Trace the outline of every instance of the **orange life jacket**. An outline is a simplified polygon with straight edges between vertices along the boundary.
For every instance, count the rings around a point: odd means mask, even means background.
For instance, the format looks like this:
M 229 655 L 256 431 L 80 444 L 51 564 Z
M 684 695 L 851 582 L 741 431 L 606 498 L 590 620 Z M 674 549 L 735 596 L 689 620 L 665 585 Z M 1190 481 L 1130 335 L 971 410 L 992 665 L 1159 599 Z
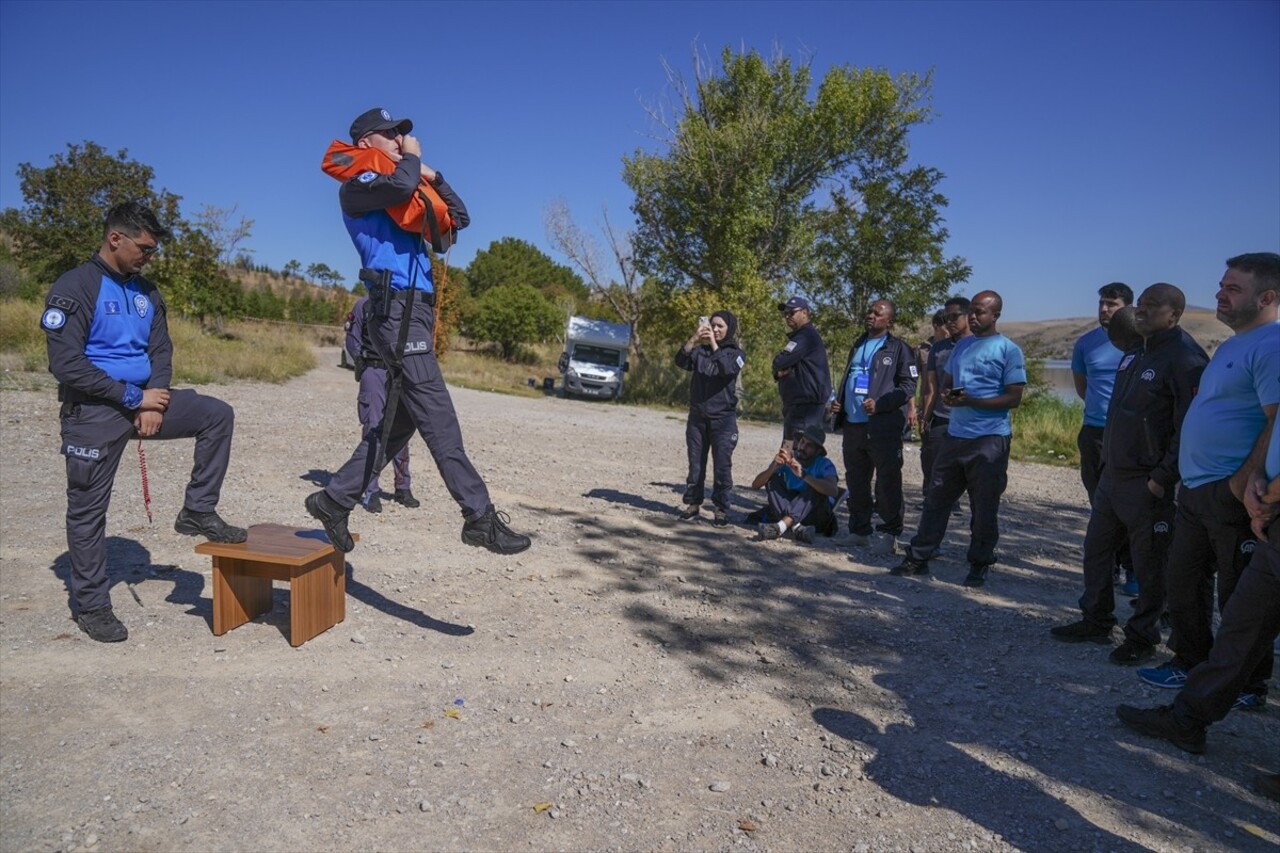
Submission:
M 445 202 L 431 185 L 423 177 L 411 198 L 402 204 L 387 208 L 386 212 L 400 229 L 416 234 L 420 234 L 429 239 L 433 250 L 439 253 L 447 251 L 454 242 L 456 228 Z M 326 152 L 322 164 L 322 171 L 343 182 L 370 171 L 380 174 L 392 174 L 397 164 L 384 152 L 374 148 L 363 148 L 334 139 Z

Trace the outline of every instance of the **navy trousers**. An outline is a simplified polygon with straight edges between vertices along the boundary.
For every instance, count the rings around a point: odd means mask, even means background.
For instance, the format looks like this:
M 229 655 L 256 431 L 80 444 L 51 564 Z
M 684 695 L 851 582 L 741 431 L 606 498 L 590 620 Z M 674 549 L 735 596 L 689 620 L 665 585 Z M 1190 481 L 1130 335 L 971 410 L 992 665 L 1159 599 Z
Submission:
M 364 368 L 359 381 L 359 390 L 357 398 L 357 415 L 362 428 L 362 438 L 367 438 L 371 429 L 381 422 L 385 406 L 389 372 L 383 367 L 368 367 Z M 411 490 L 411 480 L 409 466 L 409 448 L 407 443 L 391 460 L 394 472 L 394 489 L 399 490 Z M 381 472 L 374 472 L 363 497 L 367 499 L 369 495 L 380 492 L 379 476 Z
M 1007 471 L 1010 447 L 1010 437 L 994 435 L 965 439 L 948 435 L 943 441 L 934 467 L 917 533 L 913 538 L 907 552 L 912 559 L 927 560 L 937 551 L 945 535 L 952 506 L 962 494 L 968 492 L 971 511 L 971 539 L 966 558 L 971 565 L 987 566 L 996 562 L 995 549 L 999 538 L 998 517 L 1000 499 L 1007 485 Z
M 738 440 L 736 416 L 732 413 L 715 418 L 708 418 L 690 413 L 686 427 L 686 439 L 688 458 L 688 473 L 682 503 L 693 506 L 699 506 L 704 502 L 708 455 L 713 464 L 712 504 L 726 513 L 729 509 L 729 498 L 733 487 L 732 474 L 732 456 Z
M 900 415 L 893 417 L 886 415 L 883 422 L 875 420 L 863 423 L 846 422 L 843 427 L 843 453 L 848 491 L 849 529 L 853 534 L 868 535 L 872 534 L 872 478 L 875 480 L 875 510 L 883 522 L 876 529 L 896 536 L 903 531 L 904 500 L 902 485 L 903 452 L 902 429 L 905 419 Z

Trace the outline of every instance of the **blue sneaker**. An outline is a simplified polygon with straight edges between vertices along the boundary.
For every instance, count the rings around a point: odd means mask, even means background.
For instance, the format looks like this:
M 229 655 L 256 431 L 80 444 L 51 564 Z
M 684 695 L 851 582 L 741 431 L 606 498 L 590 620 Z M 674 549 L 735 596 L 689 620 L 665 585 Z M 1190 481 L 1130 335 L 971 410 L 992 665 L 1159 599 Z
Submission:
M 1266 695 L 1247 692 L 1241 692 L 1233 704 L 1231 710 L 1255 711 L 1259 711 L 1265 708 L 1266 704 Z
M 1156 687 L 1167 689 L 1179 689 L 1183 687 L 1187 679 L 1187 671 L 1170 661 L 1153 668 L 1141 668 L 1136 671 L 1139 678 L 1146 683 Z
M 1123 583 L 1120 587 L 1121 594 L 1132 598 L 1139 596 L 1139 585 L 1136 579 L 1131 579 Z

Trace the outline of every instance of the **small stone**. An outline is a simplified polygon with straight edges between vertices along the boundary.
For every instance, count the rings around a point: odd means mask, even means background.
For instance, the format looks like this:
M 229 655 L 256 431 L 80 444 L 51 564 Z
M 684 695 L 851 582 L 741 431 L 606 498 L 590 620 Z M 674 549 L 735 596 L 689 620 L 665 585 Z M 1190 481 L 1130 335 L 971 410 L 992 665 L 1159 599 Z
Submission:
M 639 774 L 628 772 L 620 774 L 619 779 L 621 781 L 633 784 L 638 784 L 640 779 Z
M 424 812 L 428 812 L 432 811 L 432 807 L 431 803 L 424 799 L 425 800 L 420 801 L 419 806 L 420 811 Z
M 778 760 L 777 756 L 772 754 L 767 754 L 763 760 L 763 764 L 767 767 L 776 767 Z
M 575 748 L 577 745 L 576 741 L 570 739 L 566 739 L 562 742 L 562 746 L 569 748 Z
M 727 781 L 720 780 L 713 783 L 708 788 L 713 792 L 721 793 L 728 792 L 732 785 Z
M 368 642 L 361 633 L 355 633 L 351 636 L 350 640 L 352 643 L 361 644 L 365 644 Z

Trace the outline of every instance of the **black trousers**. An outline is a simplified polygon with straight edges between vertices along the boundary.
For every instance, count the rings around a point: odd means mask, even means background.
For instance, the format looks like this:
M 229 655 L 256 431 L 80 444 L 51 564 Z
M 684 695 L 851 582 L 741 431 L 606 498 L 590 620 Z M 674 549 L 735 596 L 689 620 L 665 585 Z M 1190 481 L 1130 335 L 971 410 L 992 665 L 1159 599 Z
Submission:
M 1182 721 L 1204 725 L 1220 720 L 1228 713 L 1240 692 L 1254 684 L 1257 672 L 1272 658 L 1275 638 L 1280 631 L 1280 518 L 1269 524 L 1267 543 L 1259 542 L 1223 612 L 1220 627 L 1207 659 L 1190 670 L 1186 683 L 1174 700 L 1174 712 Z
M 66 531 L 70 564 L 70 585 L 73 608 L 77 613 L 110 606 L 105 539 L 106 516 L 120 459 L 129 441 L 137 436 L 133 412 L 105 402 L 64 403 L 61 412 L 62 451 L 66 458 L 67 486 Z M 229 404 L 185 388 L 172 391 L 159 433 L 145 441 L 195 438 L 194 461 L 184 500 L 184 508 L 200 513 L 215 510 L 229 462 L 235 412 Z
M 899 416 L 880 422 L 855 423 L 847 421 L 843 427 L 843 452 L 848 492 L 847 504 L 850 516 L 849 528 L 851 533 L 865 535 L 872 534 L 872 478 L 875 478 L 875 508 L 883 523 L 877 526 L 878 530 L 896 535 L 903 531 L 904 502 L 902 484 L 903 451 L 902 432 L 903 417 Z
M 823 402 L 794 404 L 783 411 L 783 442 L 794 441 L 805 428 L 812 425 L 821 425 L 825 414 L 826 404 Z
M 688 472 L 683 499 L 684 504 L 699 506 L 704 502 L 708 455 L 712 458 L 713 468 L 712 503 L 719 509 L 727 512 L 729 508 L 729 498 L 733 487 L 732 474 L 732 456 L 738 440 L 736 417 L 733 412 L 716 418 L 708 418 L 690 413 L 686 426 L 686 439 L 688 458 Z
M 998 519 L 1000 499 L 1007 485 L 1007 471 L 1011 437 L 992 435 L 969 439 L 958 438 L 948 435 L 943 441 L 934 467 L 918 529 L 907 552 L 913 559 L 928 560 L 937 550 L 945 535 L 952 505 L 963 493 L 968 493 L 971 512 L 970 529 L 972 535 L 966 558 L 971 565 L 987 566 L 996 562 L 995 549 L 999 538 Z
M 403 360 L 403 382 L 401 399 L 391 429 L 385 459 L 393 459 L 406 445 L 416 430 L 423 437 L 446 487 L 467 519 L 478 517 L 488 509 L 490 502 L 487 488 L 466 454 L 456 413 L 433 350 L 434 309 L 422 301 L 416 301 L 412 308 L 409 334 Z M 349 509 L 359 501 L 372 478 L 380 472 L 373 470 L 378 445 L 382 438 L 382 426 L 380 422 L 369 430 L 349 459 L 333 476 L 325 491 L 334 501 Z M 369 331 L 378 354 L 389 364 L 396 345 L 405 303 L 397 299 L 390 302 L 389 316 L 376 322 Z
M 936 461 L 939 449 L 946 436 L 950 418 L 938 418 L 934 417 L 921 435 L 921 449 L 920 454 L 922 473 L 922 494 L 927 493 L 932 471 Z
M 1104 467 L 1102 455 L 1104 427 L 1082 425 L 1076 441 L 1080 455 L 1080 475 L 1091 505 Z M 1114 557 L 1115 565 L 1129 569 L 1135 566 L 1129 550 L 1128 538 L 1122 537 L 1121 543 L 1117 547 Z
M 1169 645 L 1175 652 L 1175 663 L 1188 671 L 1207 660 L 1214 644 L 1212 625 L 1215 580 L 1219 608 L 1224 611 L 1232 600 L 1243 572 L 1258 544 L 1250 528 L 1250 520 L 1244 506 L 1230 491 L 1227 478 L 1191 488 L 1184 488 L 1179 495 L 1174 534 L 1166 572 L 1168 607 L 1172 632 Z M 1264 694 L 1273 669 L 1273 653 L 1269 648 L 1246 678 L 1246 690 Z
M 1126 636 L 1134 641 L 1154 646 L 1161 642 L 1159 619 L 1165 604 L 1164 566 L 1171 539 L 1174 510 L 1172 494 L 1157 499 L 1149 490 L 1146 476 L 1114 477 L 1109 470 L 1103 470 L 1092 499 L 1092 510 L 1085 537 L 1083 565 L 1085 591 L 1078 602 L 1085 620 L 1103 627 L 1115 625 L 1115 598 L 1113 582 L 1114 555 L 1121 543 L 1127 541 L 1139 587 L 1137 606 L 1124 628 Z

